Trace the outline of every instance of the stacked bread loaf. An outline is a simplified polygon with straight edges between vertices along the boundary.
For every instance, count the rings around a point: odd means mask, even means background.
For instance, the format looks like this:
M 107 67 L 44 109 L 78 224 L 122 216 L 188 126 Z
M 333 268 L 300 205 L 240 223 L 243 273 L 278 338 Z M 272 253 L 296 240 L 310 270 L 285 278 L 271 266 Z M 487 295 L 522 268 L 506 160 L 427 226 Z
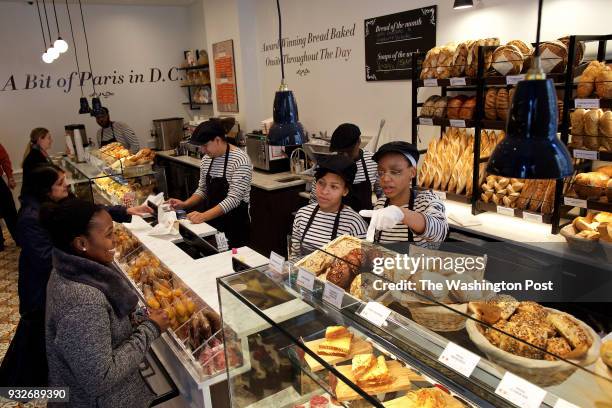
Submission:
M 572 184 L 573 190 L 579 198 L 583 199 L 600 200 L 604 200 L 604 196 L 606 197 L 608 202 L 612 203 L 612 165 L 607 165 L 598 168 L 594 171 L 590 172 L 577 174 Z
M 473 119 L 476 106 L 476 97 L 472 96 L 460 95 L 452 97 L 433 95 L 428 98 L 424 103 L 420 113 L 420 117 L 429 117 L 455 119 L 461 119 L 468 120 Z
M 570 145 L 575 148 L 586 148 L 594 150 L 612 151 L 612 111 L 605 111 L 601 109 L 592 109 L 588 110 L 582 109 L 577 109 L 572 112 L 570 117 L 572 140 Z
M 599 98 L 612 98 L 612 64 L 607 65 L 598 61 L 592 61 L 577 79 L 577 98 L 586 98 L 592 96 L 594 92 Z

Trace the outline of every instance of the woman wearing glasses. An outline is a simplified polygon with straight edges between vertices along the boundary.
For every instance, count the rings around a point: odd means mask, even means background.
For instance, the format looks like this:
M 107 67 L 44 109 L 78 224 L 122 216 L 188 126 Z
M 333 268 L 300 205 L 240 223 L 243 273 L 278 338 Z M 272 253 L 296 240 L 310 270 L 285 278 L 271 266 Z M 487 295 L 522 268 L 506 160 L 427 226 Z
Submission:
M 416 177 L 419 154 L 415 146 L 407 142 L 397 141 L 385 144 L 374 154 L 373 159 L 377 162 L 380 181 L 384 196 L 377 201 L 373 211 L 366 210 L 359 212 L 362 216 L 371 218 L 367 236 L 368 240 L 382 243 L 411 242 L 421 246 L 434 246 L 445 239 L 448 231 L 448 223 L 446 218 L 444 204 L 430 191 L 412 192 L 412 178 Z

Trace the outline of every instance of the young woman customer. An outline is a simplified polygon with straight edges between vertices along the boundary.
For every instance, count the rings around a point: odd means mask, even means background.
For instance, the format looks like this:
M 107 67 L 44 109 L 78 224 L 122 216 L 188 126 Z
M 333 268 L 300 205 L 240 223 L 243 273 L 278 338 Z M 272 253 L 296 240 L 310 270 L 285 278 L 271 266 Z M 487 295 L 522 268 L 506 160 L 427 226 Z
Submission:
M 39 127 L 32 130 L 30 134 L 30 139 L 26 147 L 22 167 L 24 178 L 36 167 L 42 164 L 51 164 L 51 161 L 49 157 L 49 152 L 53 143 L 53 139 L 51 133 L 45 128 Z
M 49 368 L 49 387 L 70 387 L 70 407 L 148 407 L 154 397 L 138 370 L 154 340 L 169 327 L 169 318 L 164 310 L 152 310 L 148 318 L 133 326 L 129 318 L 136 309 L 138 298 L 128 282 L 110 264 L 113 259 L 115 247 L 112 218 L 104 208 L 82 200 L 70 199 L 58 204 L 45 205 L 41 210 L 41 222 L 48 231 L 53 245 L 53 269 L 47 286 L 46 315 L 46 343 Z

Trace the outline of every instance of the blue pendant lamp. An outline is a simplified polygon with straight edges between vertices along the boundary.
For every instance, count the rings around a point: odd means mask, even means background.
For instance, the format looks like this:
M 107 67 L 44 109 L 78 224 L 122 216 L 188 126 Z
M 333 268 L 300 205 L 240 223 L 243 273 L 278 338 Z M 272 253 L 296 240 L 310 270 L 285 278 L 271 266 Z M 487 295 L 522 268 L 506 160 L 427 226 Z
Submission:
M 541 17 L 543 0 L 539 0 L 536 46 L 531 66 L 524 80 L 518 83 L 512 102 L 506 126 L 506 135 L 493 152 L 487 165 L 487 172 L 500 176 L 530 179 L 558 179 L 570 176 L 573 172 L 573 164 L 571 156 L 567 148 L 557 137 L 557 105 L 555 89 L 552 80 L 548 79 L 542 69 L 539 52 Z
M 285 81 L 284 68 L 282 38 L 282 27 L 281 14 L 279 0 L 276 0 L 279 22 L 279 37 L 280 59 L 282 78 L 280 89 L 275 94 L 273 109 L 273 117 L 274 121 L 268 133 L 268 141 L 270 145 L 280 146 L 297 145 L 303 144 L 306 140 L 303 127 L 299 121 L 297 104 L 293 93 L 288 87 Z

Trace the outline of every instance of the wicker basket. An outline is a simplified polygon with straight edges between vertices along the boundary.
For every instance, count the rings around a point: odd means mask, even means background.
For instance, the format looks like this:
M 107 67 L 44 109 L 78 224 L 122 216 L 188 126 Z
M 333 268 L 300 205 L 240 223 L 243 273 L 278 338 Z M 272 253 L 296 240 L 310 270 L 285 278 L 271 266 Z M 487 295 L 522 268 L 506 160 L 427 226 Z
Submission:
M 466 325 L 466 329 L 470 338 L 479 349 L 486 355 L 489 360 L 535 384 L 542 387 L 546 387 L 560 384 L 575 372 L 578 368 L 563 361 L 553 361 L 533 359 L 515 355 L 500 349 L 489 342 L 480 330 L 476 321 L 470 319 Z M 576 360 L 572 359 L 571 361 L 581 366 L 586 366 L 592 364 L 598 358 L 601 342 L 599 336 L 586 324 L 570 315 L 554 309 L 547 308 L 548 311 L 554 312 L 566 315 L 576 322 L 586 331 L 593 341 L 592 345 L 583 358 Z
M 442 306 L 434 306 L 418 303 L 402 303 L 410 311 L 412 318 L 415 322 L 436 332 L 450 332 L 462 330 L 466 325 L 467 303 L 461 304 L 453 304 L 445 305 L 457 311 L 452 311 Z
M 590 253 L 594 251 L 598 246 L 598 241 L 591 240 L 584 238 L 578 237 L 577 238 L 575 228 L 570 224 L 564 227 L 560 230 L 560 234 L 565 238 L 567 242 L 569 247 L 574 250 L 584 252 Z

